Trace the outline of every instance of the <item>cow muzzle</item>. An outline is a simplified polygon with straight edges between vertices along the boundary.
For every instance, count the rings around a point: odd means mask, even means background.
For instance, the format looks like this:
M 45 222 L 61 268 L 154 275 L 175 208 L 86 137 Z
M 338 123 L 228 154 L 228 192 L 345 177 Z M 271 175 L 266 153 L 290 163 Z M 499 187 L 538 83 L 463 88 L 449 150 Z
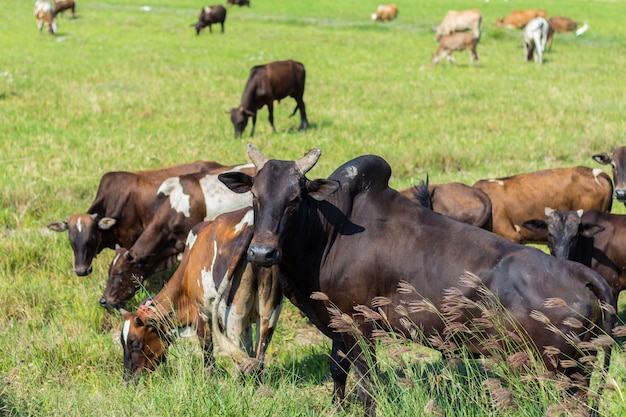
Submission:
M 626 189 L 618 189 L 616 188 L 614 192 L 615 197 L 619 202 L 626 203 Z
M 259 266 L 265 267 L 270 266 L 276 264 L 280 262 L 281 255 L 279 250 L 271 246 L 267 245 L 250 245 L 247 254 L 248 261 L 249 261 Z

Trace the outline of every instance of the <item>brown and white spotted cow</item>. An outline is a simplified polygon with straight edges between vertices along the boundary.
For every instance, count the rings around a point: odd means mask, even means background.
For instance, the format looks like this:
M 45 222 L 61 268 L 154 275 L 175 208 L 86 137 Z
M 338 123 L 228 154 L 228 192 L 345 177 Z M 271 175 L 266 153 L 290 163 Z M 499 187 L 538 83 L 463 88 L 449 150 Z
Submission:
M 121 341 L 124 351 L 124 380 L 138 382 L 143 373 L 154 369 L 164 358 L 168 347 L 181 330 L 194 326 L 203 350 L 205 368 L 210 369 L 214 365 L 213 344 L 213 335 L 218 349 L 236 361 L 243 376 L 256 375 L 262 371 L 265 354 L 277 324 L 282 305 L 282 294 L 275 268 L 261 268 L 247 262 L 245 253 L 252 236 L 253 210 L 246 208 L 219 216 L 214 221 L 199 223 L 190 232 L 181 264 L 171 279 L 155 297 L 133 313 L 120 309 L 124 319 Z M 253 323 L 255 327 L 255 338 L 253 343 Z
M 113 249 L 118 245 L 129 248 L 137 239 L 152 217 L 159 187 L 166 178 L 196 172 L 204 172 L 224 166 L 212 161 L 197 161 L 191 163 L 174 165 L 155 169 L 131 172 L 123 171 L 107 172 L 101 178 L 96 196 L 86 213 L 68 216 L 66 220 L 47 224 L 48 229 L 58 232 L 67 231 L 74 258 L 74 272 L 80 277 L 91 273 L 93 260 L 105 248 Z
M 115 257 L 109 268 L 108 282 L 100 302 L 103 307 L 112 308 L 122 307 L 140 288 L 144 280 L 159 272 L 165 271 L 174 265 L 178 256 L 183 250 L 186 237 L 191 228 L 199 222 L 212 220 L 221 214 L 252 205 L 252 194 L 238 194 L 231 191 L 218 179 L 218 174 L 226 172 L 244 172 L 253 176 L 257 171 L 252 164 L 234 166 L 225 167 L 207 172 L 195 173 L 169 178 L 162 183 L 158 190 L 158 195 L 154 215 L 134 244 L 127 248 L 117 248 Z M 154 277 L 150 283 L 158 283 L 160 277 Z
M 549 169 L 502 178 L 481 180 L 472 185 L 480 189 L 488 195 L 492 204 L 493 232 L 510 240 L 517 243 L 535 242 L 540 243 L 547 243 L 547 233 L 536 233 L 520 226 L 524 221 L 544 217 L 544 207 L 550 207 L 561 210 L 598 210 L 610 213 L 612 202 L 613 187 L 609 176 L 601 170 L 579 166 L 565 168 Z

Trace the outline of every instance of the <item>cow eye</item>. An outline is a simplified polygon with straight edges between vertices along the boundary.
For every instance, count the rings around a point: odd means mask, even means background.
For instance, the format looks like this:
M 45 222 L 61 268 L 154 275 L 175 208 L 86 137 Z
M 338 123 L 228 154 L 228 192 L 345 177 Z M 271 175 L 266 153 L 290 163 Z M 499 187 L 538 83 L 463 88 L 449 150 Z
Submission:
M 131 345 L 131 349 L 134 351 L 140 350 L 141 348 L 141 343 L 138 341 L 134 341 Z

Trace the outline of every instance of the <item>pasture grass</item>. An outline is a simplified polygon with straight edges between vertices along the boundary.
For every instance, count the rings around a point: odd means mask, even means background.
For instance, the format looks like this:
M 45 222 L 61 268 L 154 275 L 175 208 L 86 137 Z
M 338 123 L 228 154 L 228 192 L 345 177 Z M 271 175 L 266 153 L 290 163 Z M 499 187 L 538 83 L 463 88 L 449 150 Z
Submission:
M 58 17 L 59 36 L 37 35 L 31 0 L 0 0 L 0 203 L 0 414 L 11 416 L 133 416 L 137 415 L 304 416 L 332 415 L 336 411 L 330 401 L 332 383 L 327 366 L 329 343 L 287 304 L 268 356 L 266 377 L 262 385 L 242 384 L 231 376 L 232 365 L 223 357 L 213 375 L 205 375 L 196 342 L 183 339 L 170 350 L 169 361 L 135 387 L 123 386 L 119 315 L 105 312 L 96 304 L 104 287 L 111 251 L 102 252 L 90 277 L 76 277 L 71 270 L 71 253 L 66 236 L 49 232 L 44 225 L 88 208 L 104 171 L 144 169 L 201 159 L 230 163 L 246 162 L 245 144 L 250 141 L 272 158 L 296 159 L 311 147 L 321 147 L 324 155 L 309 176 L 327 176 L 344 161 L 367 152 L 383 156 L 393 168 L 392 186 L 404 188 L 429 175 L 432 183 L 458 181 L 470 184 L 483 178 L 579 164 L 596 167 L 590 156 L 622 144 L 625 137 L 623 71 L 626 65 L 626 29 L 618 17 L 626 13 L 625 2 L 549 0 L 541 3 L 550 15 L 566 15 L 590 25 L 583 37 L 558 33 L 543 66 L 522 62 L 521 32 L 493 28 L 494 20 L 512 10 L 537 6 L 530 1 L 453 1 L 399 2 L 399 19 L 382 25 L 367 21 L 377 4 L 354 0 L 302 2 L 253 0 L 251 8 L 229 8 L 225 33 L 195 35 L 192 27 L 203 4 L 182 0 L 77 1 L 77 18 Z M 406 367 L 382 366 L 377 398 L 382 415 L 421 415 L 436 388 L 439 406 L 446 415 L 487 415 L 479 404 L 488 398 L 480 386 L 469 385 L 462 373 L 441 379 L 446 366 L 432 350 L 425 361 L 418 353 Z M 289 57 L 304 63 L 307 70 L 305 97 L 311 128 L 304 134 L 297 133 L 298 116 L 288 119 L 295 102 L 287 98 L 275 107 L 276 134 L 271 134 L 265 108 L 259 112 L 255 137 L 236 140 L 226 111 L 238 104 L 251 66 Z M 466 51 L 455 54 L 457 66 L 429 64 L 436 47 L 431 30 L 449 9 L 476 8 L 483 12 L 483 33 L 478 49 L 482 66 L 471 68 Z M 610 374 L 617 389 L 605 391 L 602 408 L 607 416 L 626 414 L 623 393 L 626 364 L 622 351 L 615 351 Z M 543 416 L 547 402 L 530 396 L 515 415 Z M 362 407 L 351 390 L 350 404 L 340 415 L 361 416 Z M 517 381 L 515 387 L 523 391 L 527 382 Z M 623 206 L 614 205 L 614 212 L 625 213 Z M 621 298 L 622 324 L 626 304 Z

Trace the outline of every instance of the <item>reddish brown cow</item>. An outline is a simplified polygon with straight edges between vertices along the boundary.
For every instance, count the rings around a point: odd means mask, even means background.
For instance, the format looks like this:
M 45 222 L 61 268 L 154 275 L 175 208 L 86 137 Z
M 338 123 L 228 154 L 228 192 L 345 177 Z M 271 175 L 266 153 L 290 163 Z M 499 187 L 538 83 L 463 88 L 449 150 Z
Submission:
M 91 274 L 93 259 L 105 248 L 113 249 L 118 245 L 129 248 L 137 239 L 152 217 L 157 197 L 157 191 L 162 182 L 169 177 L 194 172 L 202 172 L 223 166 L 219 163 L 211 161 L 197 161 L 192 163 L 175 165 L 149 170 L 129 172 L 124 171 L 108 172 L 102 176 L 95 199 L 85 214 L 76 214 L 68 216 L 67 220 L 47 224 L 48 229 L 58 232 L 68 231 L 68 236 L 74 255 L 74 271 L 79 276 Z
M 379 5 L 376 12 L 371 15 L 371 21 L 380 21 L 384 22 L 392 20 L 396 18 L 398 14 L 398 7 L 394 4 L 389 4 L 385 5 Z
M 593 159 L 599 163 L 605 165 L 611 165 L 615 191 L 614 197 L 620 202 L 624 203 L 626 206 L 626 146 L 620 146 L 618 147 L 614 147 L 610 155 L 606 153 L 602 153 L 593 155 Z
M 457 32 L 441 37 L 437 51 L 432 57 L 432 64 L 435 65 L 446 56 L 448 62 L 454 64 L 455 62 L 453 55 L 453 51 L 461 51 L 467 48 L 470 58 L 470 63 L 480 64 L 479 57 L 476 50 L 479 39 L 473 33 L 467 32 Z
M 55 18 L 59 13 L 61 13 L 67 10 L 71 10 L 72 14 L 72 18 L 75 18 L 75 1 L 73 0 L 62 0 L 60 1 L 53 0 L 55 10 L 54 13 Z
M 252 117 L 251 137 L 254 135 L 257 111 L 264 106 L 268 106 L 269 120 L 273 132 L 275 132 L 273 112 L 273 102 L 289 96 L 293 97 L 297 104 L 291 116 L 299 109 L 301 120 L 299 131 L 305 131 L 309 125 L 303 98 L 305 83 L 305 69 L 303 64 L 290 60 L 273 62 L 263 65 L 255 66 L 251 70 L 239 107 L 231 109 L 230 113 L 235 132 L 235 137 L 241 136 L 247 125 L 249 117 Z
M 546 49 L 551 49 L 554 33 L 572 32 L 575 31 L 578 26 L 578 23 L 567 17 L 553 16 L 548 20 L 549 28 Z
M 425 205 L 420 199 L 420 195 L 418 190 L 419 186 L 410 187 L 399 191 L 402 195 L 418 202 L 425 207 L 430 208 L 434 211 L 448 216 L 459 221 L 489 230 L 492 230 L 492 213 L 491 202 L 488 196 L 481 190 L 456 182 L 441 184 L 432 184 L 428 185 L 426 198 L 429 200 Z
M 495 27 L 503 27 L 520 29 L 525 27 L 530 21 L 537 17 L 541 17 L 545 18 L 546 14 L 545 10 L 539 9 L 530 9 L 526 10 L 521 10 L 513 11 L 507 16 L 503 18 L 499 18 L 496 20 Z
M 545 207 L 551 207 L 563 210 L 597 210 L 609 212 L 611 208 L 613 188 L 610 178 L 600 170 L 580 166 L 576 167 L 550 169 L 503 178 L 479 180 L 473 186 L 482 190 L 488 195 L 492 203 L 493 225 L 493 232 L 517 243 L 525 243 L 530 242 L 547 243 L 547 233 L 535 233 L 520 226 L 524 221 L 543 217 L 543 211 Z
M 250 164 L 237 166 L 221 167 L 211 171 L 184 175 L 169 178 L 159 187 L 154 216 L 133 245 L 127 248 L 118 248 L 114 259 L 109 268 L 109 275 L 106 288 L 99 302 L 104 307 L 122 307 L 139 289 L 144 280 L 159 272 L 165 271 L 173 265 L 184 248 L 185 240 L 192 227 L 199 222 L 213 220 L 218 215 L 252 205 L 252 194 L 237 194 L 231 191 L 218 180 L 218 174 L 226 172 L 244 172 L 253 176 L 257 170 Z M 157 286 L 160 276 L 148 281 Z
M 153 369 L 163 359 L 174 334 L 189 326 L 195 328 L 203 349 L 205 367 L 211 369 L 214 363 L 212 335 L 220 349 L 238 363 L 240 371 L 246 376 L 256 374 L 262 370 L 266 351 L 277 324 L 282 304 L 282 294 L 275 268 L 259 268 L 245 261 L 245 252 L 252 236 L 253 213 L 249 208 L 221 215 L 213 221 L 197 224 L 190 233 L 181 264 L 171 279 L 159 293 L 133 314 L 121 309 L 125 321 L 120 339 L 124 350 L 124 379 L 138 381 L 142 373 Z M 253 323 L 257 331 L 254 344 L 252 329 Z

